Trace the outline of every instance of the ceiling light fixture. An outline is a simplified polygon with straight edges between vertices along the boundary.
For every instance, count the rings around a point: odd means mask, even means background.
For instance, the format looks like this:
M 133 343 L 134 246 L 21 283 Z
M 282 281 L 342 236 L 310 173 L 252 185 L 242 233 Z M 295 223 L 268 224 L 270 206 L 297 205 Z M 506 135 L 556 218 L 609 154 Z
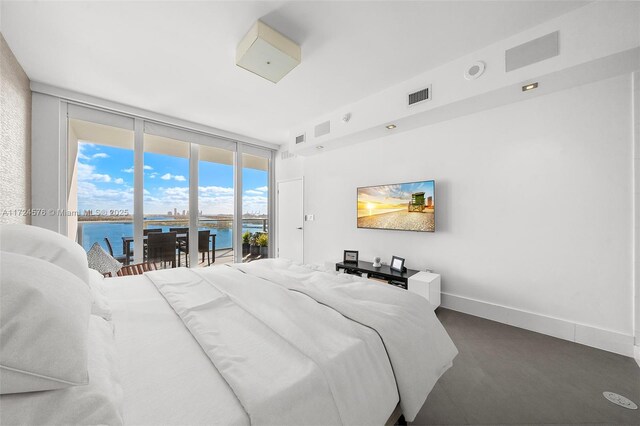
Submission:
M 236 58 L 236 65 L 275 83 L 280 80 L 301 62 L 301 49 L 299 45 L 282 34 L 258 20 L 244 37 L 237 47 Z
M 534 82 L 536 83 L 531 83 L 524 86 L 522 86 L 522 91 L 524 92 L 532 90 L 537 88 L 538 86 L 538 82 Z
M 324 148 L 325 147 L 321 145 L 317 145 L 319 146 L 316 146 L 316 149 L 320 150 Z
M 386 129 L 391 130 L 395 129 L 397 126 L 394 124 L 390 124 L 386 126 Z

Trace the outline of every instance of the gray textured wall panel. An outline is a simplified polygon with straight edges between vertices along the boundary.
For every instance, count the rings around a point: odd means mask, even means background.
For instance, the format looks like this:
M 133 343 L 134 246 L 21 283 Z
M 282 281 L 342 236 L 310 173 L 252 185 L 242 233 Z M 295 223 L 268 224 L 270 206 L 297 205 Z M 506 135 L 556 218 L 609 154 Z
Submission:
M 0 88 L 1 140 L 0 144 L 1 156 L 0 193 L 0 223 L 31 223 L 30 216 L 11 214 L 6 214 L 17 209 L 29 209 L 31 204 L 31 97 L 30 82 L 26 74 L 16 59 L 1 33 L 0 36 Z

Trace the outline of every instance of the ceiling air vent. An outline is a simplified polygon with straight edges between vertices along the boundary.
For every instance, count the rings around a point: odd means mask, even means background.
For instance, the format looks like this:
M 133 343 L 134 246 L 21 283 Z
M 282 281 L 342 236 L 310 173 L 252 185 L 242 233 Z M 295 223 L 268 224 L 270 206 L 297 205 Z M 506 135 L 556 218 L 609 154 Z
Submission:
M 296 136 L 295 141 L 296 144 L 303 143 L 305 140 L 305 135 L 303 132 L 303 134 Z
M 315 126 L 314 133 L 314 135 L 316 138 L 330 133 L 330 121 L 326 121 Z
M 507 50 L 505 53 L 505 69 L 508 72 L 530 65 L 540 61 L 554 57 L 559 55 L 559 32 L 556 31 Z
M 412 93 L 408 94 L 408 105 L 411 106 L 424 101 L 430 100 L 430 87 L 425 88 Z

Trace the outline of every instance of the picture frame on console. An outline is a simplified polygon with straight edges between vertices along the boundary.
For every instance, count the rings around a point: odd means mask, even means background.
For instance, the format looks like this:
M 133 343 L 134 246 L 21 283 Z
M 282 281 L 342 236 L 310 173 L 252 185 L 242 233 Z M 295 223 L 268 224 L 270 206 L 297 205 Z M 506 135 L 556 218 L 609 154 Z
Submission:
M 405 261 L 405 259 L 397 256 L 392 256 L 392 259 L 389 268 L 394 271 L 402 273 L 406 271 L 406 269 L 404 265 Z
M 359 252 L 354 250 L 344 250 L 343 261 L 343 263 L 348 264 L 346 263 L 353 264 L 357 264 L 358 262 Z

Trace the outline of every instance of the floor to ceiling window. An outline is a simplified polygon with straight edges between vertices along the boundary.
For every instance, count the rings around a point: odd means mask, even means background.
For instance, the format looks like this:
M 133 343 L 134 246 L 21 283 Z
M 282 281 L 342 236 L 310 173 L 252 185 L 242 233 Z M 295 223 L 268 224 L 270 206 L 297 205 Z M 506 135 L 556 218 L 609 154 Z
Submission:
M 199 150 L 198 177 L 198 200 L 199 210 L 198 219 L 200 264 L 207 265 L 214 262 L 222 263 L 234 261 L 234 243 L 233 234 L 234 212 L 234 152 L 230 150 L 200 145 Z M 210 232 L 209 243 L 211 251 L 206 254 L 203 250 L 206 239 L 206 232 Z
M 269 153 L 265 151 L 264 156 L 242 153 L 242 203 L 243 263 L 258 259 L 269 257 L 270 234 L 269 229 Z
M 188 251 L 189 209 L 189 171 L 190 143 L 179 140 L 145 133 L 144 137 L 143 196 L 145 255 L 151 260 L 155 260 L 163 267 L 186 266 Z M 176 232 L 176 246 L 175 261 L 169 261 L 166 256 L 161 253 L 154 259 L 153 253 L 161 251 L 152 245 L 168 244 L 165 240 L 157 243 L 148 234 L 153 231 L 159 231 L 163 233 Z
M 76 240 L 88 251 L 95 242 L 123 263 L 155 261 L 160 242 L 175 233 L 176 242 L 167 244 L 159 261 L 161 267 L 188 266 L 193 267 L 235 261 L 248 261 L 268 257 L 273 243 L 270 237 L 270 207 L 271 151 L 207 134 L 136 118 L 74 105 L 68 105 L 68 147 L 67 203 L 69 211 L 78 211 L 78 216 L 69 216 L 67 223 L 68 235 Z
M 96 243 L 117 258 L 122 259 L 124 254 L 123 250 L 122 237 L 133 234 L 133 186 L 134 138 L 133 131 L 101 124 L 72 119 L 68 126 L 68 210 L 79 213 L 67 217 L 67 232 L 70 237 L 78 240 L 87 251 Z

